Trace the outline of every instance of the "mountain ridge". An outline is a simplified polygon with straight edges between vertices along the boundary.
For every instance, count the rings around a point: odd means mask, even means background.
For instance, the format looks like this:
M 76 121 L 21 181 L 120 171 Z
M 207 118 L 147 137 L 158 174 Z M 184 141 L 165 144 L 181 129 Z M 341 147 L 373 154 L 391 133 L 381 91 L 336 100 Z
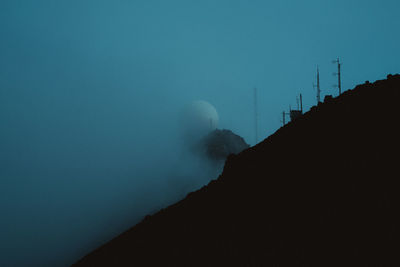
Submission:
M 399 221 L 395 215 L 400 203 L 395 186 L 398 169 L 399 130 L 396 124 L 400 113 L 396 107 L 400 94 L 400 75 L 388 75 L 386 80 L 380 80 L 373 83 L 367 82 L 313 107 L 301 117 L 279 129 L 263 141 L 237 154 L 228 157 L 221 175 L 199 190 L 188 194 L 186 198 L 146 218 L 140 223 L 84 257 L 72 266 L 157 266 L 219 266 L 334 265 L 359 265 L 372 264 L 389 265 L 400 263 L 396 256 L 399 247 L 394 237 L 399 234 Z

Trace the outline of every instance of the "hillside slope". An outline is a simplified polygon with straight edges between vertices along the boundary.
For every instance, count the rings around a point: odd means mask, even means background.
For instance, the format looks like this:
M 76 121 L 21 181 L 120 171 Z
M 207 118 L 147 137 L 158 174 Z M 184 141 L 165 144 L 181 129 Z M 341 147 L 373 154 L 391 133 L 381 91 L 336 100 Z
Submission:
M 190 194 L 183 200 L 151 216 L 146 217 L 142 222 L 91 253 L 73 266 L 282 266 L 311 265 L 318 266 L 391 265 L 400 266 L 399 219 L 400 197 L 397 183 L 399 179 L 399 121 L 400 75 L 389 75 L 387 80 L 363 84 L 313 108 L 297 120 L 286 125 L 262 142 L 234 156 L 229 157 L 219 178 L 200 190 Z

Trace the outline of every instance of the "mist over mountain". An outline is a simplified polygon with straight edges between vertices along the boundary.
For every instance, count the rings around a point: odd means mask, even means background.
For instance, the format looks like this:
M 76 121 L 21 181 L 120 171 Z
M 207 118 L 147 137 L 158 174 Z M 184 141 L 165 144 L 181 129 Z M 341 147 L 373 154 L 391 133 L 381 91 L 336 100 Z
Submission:
M 219 145 L 201 152 L 202 156 L 188 151 L 186 142 L 204 135 L 202 129 L 228 129 L 252 146 L 273 133 L 281 126 L 282 111 L 296 106 L 296 96 L 302 93 L 304 110 L 315 104 L 315 89 L 317 64 L 319 69 L 321 96 L 337 94 L 337 78 L 331 74 L 338 69 L 332 60 L 339 58 L 342 65 L 341 86 L 348 89 L 367 79 L 373 81 L 399 71 L 398 51 L 400 46 L 399 0 L 366 1 L 362 0 L 307 1 L 215 0 L 188 1 L 184 0 L 71 0 L 0 0 L 0 266 L 35 267 L 66 267 L 139 222 L 145 217 L 185 198 L 188 193 L 199 189 L 221 174 L 225 160 L 210 159 L 207 150 L 217 158 L 233 152 Z M 183 111 L 194 102 L 198 114 Z M 282 169 L 292 168 L 287 163 L 292 156 L 287 154 L 280 160 L 287 164 Z M 215 112 L 203 105 L 203 100 L 215 108 Z M 259 101 L 253 101 L 255 90 Z M 258 124 L 254 126 L 256 109 Z
M 203 188 L 190 194 L 183 200 L 146 218 L 142 222 L 100 247 L 72 266 L 284 266 L 367 266 L 396 266 L 400 264 L 397 239 L 400 223 L 398 213 L 400 203 L 397 182 L 399 176 L 398 159 L 400 129 L 397 124 L 400 113 L 397 102 L 400 96 L 400 75 L 388 75 L 386 80 L 380 80 L 373 83 L 367 82 L 313 107 L 301 117 L 281 128 L 262 142 L 236 155 L 228 157 L 222 174 Z
M 243 138 L 229 130 L 225 129 L 222 130 L 216 129 L 191 142 L 186 141 L 179 143 L 180 145 L 175 148 L 179 153 L 176 161 L 171 162 L 167 160 L 171 165 L 166 169 L 164 174 L 158 174 L 161 176 L 166 176 L 165 185 L 169 190 L 175 194 L 174 198 L 168 200 L 170 204 L 172 200 L 178 201 L 182 199 L 190 192 L 200 188 L 220 175 L 223 169 L 225 162 L 229 155 L 233 154 L 237 154 L 250 147 Z M 159 179 L 163 180 L 163 178 L 154 178 Z

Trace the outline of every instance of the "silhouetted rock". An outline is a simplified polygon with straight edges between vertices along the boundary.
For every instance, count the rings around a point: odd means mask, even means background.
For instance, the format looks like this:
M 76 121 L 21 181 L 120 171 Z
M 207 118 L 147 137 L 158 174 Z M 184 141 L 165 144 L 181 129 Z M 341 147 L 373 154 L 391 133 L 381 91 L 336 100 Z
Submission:
M 332 95 L 326 95 L 324 98 L 324 102 L 327 103 L 331 101 L 332 101 L 333 98 Z
M 361 85 L 325 103 L 320 104 L 293 122 L 287 124 L 262 142 L 236 155 L 230 155 L 219 178 L 201 189 L 188 195 L 185 199 L 155 214 L 91 253 L 73 266 L 400 266 L 398 235 L 400 226 L 399 216 L 400 198 L 398 183 L 399 171 L 399 142 L 400 131 L 398 126 L 400 89 L 400 75 L 391 75 L 389 79 Z
M 243 138 L 233 133 L 232 131 L 224 129 L 222 130 L 216 129 L 200 140 L 192 149 L 194 153 L 204 156 L 214 162 L 219 163 L 225 161 L 227 157 L 231 154 L 237 154 L 246 149 L 250 146 L 245 142 Z

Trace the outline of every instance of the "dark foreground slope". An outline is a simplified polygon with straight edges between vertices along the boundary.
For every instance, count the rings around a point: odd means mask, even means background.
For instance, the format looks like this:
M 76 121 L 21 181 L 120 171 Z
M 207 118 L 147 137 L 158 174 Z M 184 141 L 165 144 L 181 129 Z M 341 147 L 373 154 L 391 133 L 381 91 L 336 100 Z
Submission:
M 385 80 L 359 86 L 326 103 L 313 108 L 302 117 L 280 129 L 274 134 L 256 146 L 228 158 L 221 176 L 199 191 L 189 194 L 186 199 L 144 220 L 134 227 L 80 260 L 75 266 L 292 266 L 304 265 L 323 266 L 387 265 L 400 266 L 399 214 L 400 202 L 398 182 L 399 178 L 399 118 L 400 76 L 396 75 Z

